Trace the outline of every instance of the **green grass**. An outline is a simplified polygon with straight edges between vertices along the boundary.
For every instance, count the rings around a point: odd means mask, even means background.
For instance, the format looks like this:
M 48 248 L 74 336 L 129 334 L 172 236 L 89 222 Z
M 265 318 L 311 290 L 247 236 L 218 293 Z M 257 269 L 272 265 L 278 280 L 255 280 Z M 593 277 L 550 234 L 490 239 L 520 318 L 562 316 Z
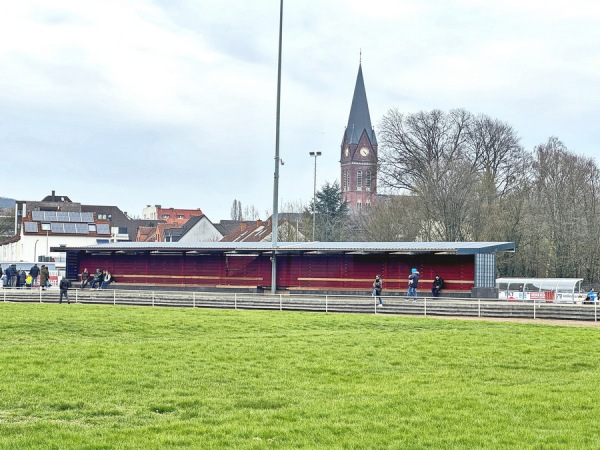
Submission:
M 445 448 L 600 448 L 600 433 L 596 432 L 600 415 L 600 342 L 598 329 L 522 324 L 363 315 L 69 305 L 7 304 L 0 304 L 0 449 L 329 448 Z

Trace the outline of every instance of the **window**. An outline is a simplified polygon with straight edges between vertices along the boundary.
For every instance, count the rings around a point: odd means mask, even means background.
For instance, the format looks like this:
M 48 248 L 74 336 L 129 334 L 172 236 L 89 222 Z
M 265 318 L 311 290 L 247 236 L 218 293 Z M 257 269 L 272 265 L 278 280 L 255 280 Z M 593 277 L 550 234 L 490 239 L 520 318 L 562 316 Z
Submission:
M 88 224 L 88 231 L 94 233 L 96 232 L 96 224 Z
M 177 217 L 177 219 L 185 219 L 185 216 L 182 214 L 178 214 Z
M 348 191 L 351 190 L 350 177 L 350 172 L 348 171 L 346 171 L 346 187 Z
M 361 210 L 362 208 L 362 204 L 359 200 L 357 203 L 357 210 Z
M 367 188 L 370 188 L 371 186 L 371 171 L 366 171 L 365 178 L 365 184 Z
M 105 214 L 98 214 L 98 219 L 101 220 L 105 220 L 107 219 L 107 215 Z
M 50 231 L 51 229 L 51 224 L 49 223 L 42 223 L 41 226 L 41 230 L 44 231 Z
M 168 214 L 163 214 L 162 217 L 162 219 L 169 219 L 170 217 L 170 215 Z
M 346 191 L 346 172 L 345 170 L 342 174 L 342 191 Z
M 358 170 L 357 173 L 357 190 L 362 190 L 362 170 Z

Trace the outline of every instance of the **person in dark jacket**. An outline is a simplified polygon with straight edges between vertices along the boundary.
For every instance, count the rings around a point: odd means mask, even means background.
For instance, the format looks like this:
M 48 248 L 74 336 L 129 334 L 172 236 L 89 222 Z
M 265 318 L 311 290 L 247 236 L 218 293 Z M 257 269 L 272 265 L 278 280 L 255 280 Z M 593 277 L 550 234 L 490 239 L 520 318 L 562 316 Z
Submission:
M 411 273 L 408 278 L 409 282 L 407 296 L 409 297 L 413 296 L 416 303 L 417 299 L 417 291 L 419 279 L 419 275 L 420 275 L 417 269 L 413 268 L 411 271 Z
M 90 276 L 89 272 L 87 268 L 84 268 L 84 269 L 81 275 L 81 289 L 84 289 L 87 284 L 88 284 L 89 280 L 89 276 Z
M 95 288 L 99 290 L 104 276 L 102 271 L 98 268 L 97 268 L 93 279 L 90 283 L 90 288 L 93 289 Z
M 60 290 L 59 303 L 62 303 L 63 295 L 67 302 L 70 305 L 70 301 L 68 297 L 68 290 L 71 286 L 71 282 L 65 277 L 63 277 L 60 282 L 59 285 Z
M 40 271 L 39 266 L 38 268 L 37 264 L 33 264 L 35 265 L 31 267 L 30 272 L 29 272 L 32 278 L 32 286 L 36 286 L 38 282 L 38 278 Z
M 43 290 L 44 290 L 48 287 L 49 283 L 49 271 L 47 267 L 48 266 L 42 265 L 40 269 L 40 285 Z
M 383 306 L 381 295 L 383 286 L 382 283 L 381 276 L 377 275 L 374 282 L 373 283 L 373 296 L 377 296 L 378 306 Z
M 433 281 L 432 291 L 432 295 L 435 297 L 439 297 L 440 295 L 440 290 L 444 288 L 444 282 L 443 278 L 438 275 L 436 275 Z

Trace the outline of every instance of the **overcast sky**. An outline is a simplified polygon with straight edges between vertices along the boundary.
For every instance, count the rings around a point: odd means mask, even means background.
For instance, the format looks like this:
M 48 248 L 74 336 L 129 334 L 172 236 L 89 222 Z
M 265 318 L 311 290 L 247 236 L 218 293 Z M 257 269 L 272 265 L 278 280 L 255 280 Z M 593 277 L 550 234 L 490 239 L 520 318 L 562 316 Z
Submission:
M 54 191 L 84 204 L 116 205 L 136 217 L 147 204 L 184 208 L 200 208 L 214 222 L 229 218 L 233 199 L 255 206 L 263 218 L 272 211 L 275 140 L 279 0 L 19 0 L 5 3 L 0 16 L 0 196 L 37 201 Z M 421 110 L 462 108 L 508 122 L 516 129 L 526 150 L 556 135 L 572 152 L 597 158 L 600 154 L 600 3 L 596 0 L 436 0 L 285 0 L 284 5 L 280 156 L 286 164 L 280 169 L 279 204 L 309 202 L 313 192 L 313 163 L 308 151 L 322 151 L 317 161 L 317 186 L 339 179 L 340 145 L 349 112 L 361 51 L 362 65 L 372 122 L 376 128 L 390 107 L 410 114 Z

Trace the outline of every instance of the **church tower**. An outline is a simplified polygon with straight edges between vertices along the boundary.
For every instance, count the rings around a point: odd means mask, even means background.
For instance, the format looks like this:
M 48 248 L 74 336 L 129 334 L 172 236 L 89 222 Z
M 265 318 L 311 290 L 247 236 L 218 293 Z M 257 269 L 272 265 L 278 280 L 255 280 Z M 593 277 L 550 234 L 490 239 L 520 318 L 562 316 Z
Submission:
M 348 202 L 349 210 L 356 212 L 370 206 L 375 200 L 377 192 L 377 142 L 371 122 L 362 71 L 360 62 L 347 126 L 344 133 L 341 146 L 341 181 L 342 199 Z

